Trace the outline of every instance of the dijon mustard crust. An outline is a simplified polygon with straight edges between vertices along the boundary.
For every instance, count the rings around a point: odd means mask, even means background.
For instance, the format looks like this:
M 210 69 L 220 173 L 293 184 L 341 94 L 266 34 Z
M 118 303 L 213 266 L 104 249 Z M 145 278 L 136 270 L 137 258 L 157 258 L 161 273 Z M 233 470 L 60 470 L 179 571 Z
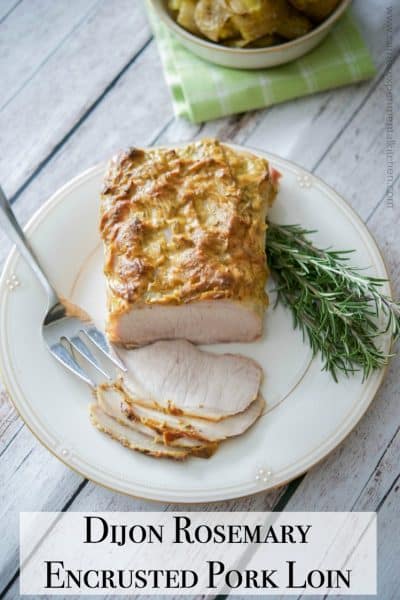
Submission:
M 262 313 L 267 303 L 265 288 L 268 273 L 265 252 L 266 211 L 276 195 L 277 187 L 276 180 L 271 176 L 268 161 L 248 153 L 238 152 L 215 140 L 207 139 L 178 148 L 131 149 L 111 161 L 106 174 L 101 199 L 100 229 L 105 251 L 104 271 L 108 290 L 108 327 L 118 317 L 132 309 L 153 305 L 177 305 L 205 300 L 229 299 L 250 304 L 255 311 Z

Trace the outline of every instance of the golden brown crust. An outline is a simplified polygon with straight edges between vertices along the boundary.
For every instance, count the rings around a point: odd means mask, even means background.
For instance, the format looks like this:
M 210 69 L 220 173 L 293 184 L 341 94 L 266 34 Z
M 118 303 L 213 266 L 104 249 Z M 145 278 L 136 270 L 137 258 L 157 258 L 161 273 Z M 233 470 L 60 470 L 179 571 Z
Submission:
M 102 194 L 100 228 L 105 250 L 105 272 L 108 288 L 109 329 L 117 317 L 133 308 L 154 305 L 177 305 L 194 301 L 225 299 L 248 303 L 261 314 L 267 301 L 265 286 L 267 275 L 265 251 L 265 219 L 267 208 L 275 196 L 277 187 L 266 160 L 249 154 L 235 151 L 215 140 L 202 140 L 177 149 L 132 149 L 111 161 L 106 175 Z

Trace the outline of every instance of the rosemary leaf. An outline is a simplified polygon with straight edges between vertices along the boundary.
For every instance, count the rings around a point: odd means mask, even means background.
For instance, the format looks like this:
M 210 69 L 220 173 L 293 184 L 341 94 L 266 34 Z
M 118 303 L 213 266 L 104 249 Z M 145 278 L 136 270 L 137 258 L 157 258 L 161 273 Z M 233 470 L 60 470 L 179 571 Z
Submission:
M 381 289 L 386 280 L 365 275 L 360 268 L 352 267 L 349 262 L 351 250 L 320 249 L 314 246 L 307 236 L 315 232 L 296 225 L 280 225 L 269 222 L 266 246 L 268 263 L 276 283 L 277 301 L 289 308 L 292 314 L 294 327 L 300 329 L 310 345 L 314 356 L 320 352 L 325 368 L 337 382 L 339 371 L 348 375 L 362 370 L 364 380 L 374 371 L 386 365 L 390 356 L 378 347 L 375 340 L 381 334 L 388 334 L 394 342 L 400 335 L 400 304 L 383 294 Z

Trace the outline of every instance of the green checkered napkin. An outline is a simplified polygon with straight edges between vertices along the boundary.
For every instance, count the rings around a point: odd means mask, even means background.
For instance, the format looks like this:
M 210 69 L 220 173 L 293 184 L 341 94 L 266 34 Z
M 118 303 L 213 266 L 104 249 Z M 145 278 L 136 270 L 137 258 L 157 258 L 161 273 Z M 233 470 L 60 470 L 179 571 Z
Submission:
M 320 46 L 305 56 L 293 62 L 278 67 L 254 71 L 227 68 L 212 64 L 196 56 L 182 46 L 179 42 L 149 9 L 150 17 L 156 37 L 165 71 L 166 80 L 171 91 L 175 114 L 186 117 L 193 122 L 202 122 L 232 114 L 265 107 L 294 98 L 363 80 L 373 76 L 375 69 L 369 53 L 349 11 L 344 15 Z

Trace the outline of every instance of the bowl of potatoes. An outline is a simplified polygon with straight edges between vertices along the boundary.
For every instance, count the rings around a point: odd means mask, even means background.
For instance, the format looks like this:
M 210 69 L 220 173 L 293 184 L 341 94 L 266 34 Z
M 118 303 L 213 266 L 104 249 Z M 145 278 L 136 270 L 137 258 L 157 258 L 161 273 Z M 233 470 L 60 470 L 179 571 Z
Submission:
M 157 15 L 186 48 L 205 60 L 227 67 L 239 69 L 255 69 L 271 67 L 290 62 L 306 54 L 320 43 L 351 3 L 351 0 L 150 0 Z

